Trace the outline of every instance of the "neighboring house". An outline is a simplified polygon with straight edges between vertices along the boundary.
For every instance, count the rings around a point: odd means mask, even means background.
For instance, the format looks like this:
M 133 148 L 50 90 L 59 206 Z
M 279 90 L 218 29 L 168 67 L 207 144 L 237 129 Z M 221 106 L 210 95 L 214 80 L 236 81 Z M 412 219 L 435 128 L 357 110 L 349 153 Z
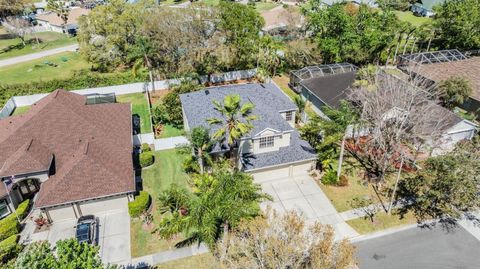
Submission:
M 425 17 L 431 17 L 435 15 L 435 13 L 433 9 L 433 7 L 437 5 L 441 5 L 444 1 L 445 0 L 417 0 L 417 2 L 411 6 L 411 10 L 414 14 Z
M 296 71 L 291 72 L 289 85 L 297 92 L 300 93 L 303 99 L 312 104 L 311 107 L 316 113 L 326 118 L 321 109 L 326 106 L 333 108 L 338 108 L 341 100 L 345 99 L 347 96 L 348 90 L 355 81 L 357 68 L 353 65 L 346 63 L 342 63 L 336 64 L 314 66 L 306 67 Z
M 53 12 L 47 12 L 36 16 L 37 23 L 38 21 L 38 26 L 44 27 L 46 31 L 51 31 L 63 33 L 64 32 L 63 21 L 60 16 Z M 78 19 L 84 15 L 88 15 L 91 10 L 78 7 L 73 7 L 70 11 L 67 23 L 64 28 L 68 31 L 77 30 L 78 28 Z
M 255 105 L 252 114 L 259 118 L 253 121 L 254 128 L 251 132 L 240 140 L 236 149 L 239 156 L 241 156 L 239 165 L 241 169 L 252 174 L 256 180 L 266 180 L 277 179 L 300 175 L 306 175 L 314 167 L 316 156 L 314 149 L 305 141 L 301 139 L 299 134 L 294 127 L 295 116 L 297 108 L 289 98 L 274 84 L 241 84 L 239 85 L 223 86 L 207 88 L 200 91 L 180 95 L 182 105 L 185 130 L 189 131 L 198 126 L 203 126 L 210 129 L 212 133 L 219 127 L 209 125 L 206 120 L 210 118 L 222 118 L 221 112 L 216 111 L 212 101 L 223 102 L 225 96 L 235 94 L 239 95 L 243 103 L 250 102 Z M 228 151 L 228 146 L 224 144 L 217 144 L 211 154 L 222 154 Z
M 434 83 L 438 83 L 453 76 L 459 76 L 464 78 L 469 81 L 473 89 L 472 93 L 469 98 L 460 107 L 466 110 L 477 114 L 477 118 L 480 118 L 480 56 L 468 58 L 457 50 L 445 50 L 443 51 L 425 52 L 416 54 L 404 55 L 400 57 L 399 69 L 400 69 L 406 72 L 413 72 Z
M 13 116 L 0 120 L 0 191 L 0 213 L 3 217 L 13 212 L 18 204 L 26 199 L 33 199 L 35 208 L 40 209 L 44 216 L 53 221 L 77 218 L 84 215 L 104 213 L 113 210 L 128 210 L 128 200 L 135 191 L 135 183 L 132 156 L 132 121 L 130 104 L 109 103 L 105 104 L 87 104 L 87 97 L 62 90 L 56 90 L 33 105 L 27 113 L 17 116 Z
M 275 35 L 280 35 L 289 34 L 288 31 L 290 29 L 300 30 L 305 24 L 305 19 L 300 12 L 300 10 L 296 7 L 289 6 L 285 9 L 283 6 L 279 6 L 272 9 L 261 12 L 261 15 L 264 19 L 265 23 L 262 29 L 265 32 Z

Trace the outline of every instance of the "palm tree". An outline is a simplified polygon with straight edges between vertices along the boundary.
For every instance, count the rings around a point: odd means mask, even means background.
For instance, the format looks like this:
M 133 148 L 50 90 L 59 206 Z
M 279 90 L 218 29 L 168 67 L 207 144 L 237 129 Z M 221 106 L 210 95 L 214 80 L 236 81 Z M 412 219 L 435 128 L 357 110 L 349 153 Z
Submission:
M 301 121 L 304 121 L 304 115 L 306 104 L 306 102 L 299 96 L 295 96 L 294 98 L 294 102 L 298 108 L 298 111 Z M 300 122 L 299 121 L 299 117 L 296 117 L 295 120 L 296 123 Z
M 235 157 L 234 152 L 234 147 L 237 140 L 250 132 L 253 128 L 251 121 L 257 119 L 257 116 L 251 114 L 254 106 L 251 102 L 240 105 L 241 99 L 239 95 L 227 95 L 224 99 L 224 103 L 222 104 L 214 100 L 212 101 L 215 106 L 215 110 L 219 111 L 225 119 L 210 118 L 206 121 L 211 125 L 221 125 L 221 127 L 214 133 L 213 138 L 220 141 L 226 141 L 229 147 L 230 155 L 231 159 Z
M 211 138 L 208 130 L 202 126 L 192 128 L 189 138 L 190 144 L 181 145 L 177 148 L 182 152 L 187 154 L 192 152 L 198 162 L 200 169 L 201 174 L 203 174 L 205 170 L 205 166 L 208 164 L 211 164 L 212 160 L 211 159 L 210 152 L 213 145 L 214 144 Z
M 267 195 L 262 193 L 260 185 L 254 183 L 251 176 L 245 173 L 216 167 L 214 174 L 207 174 L 197 175 L 192 186 L 196 190 L 193 194 L 185 189 L 181 189 L 174 185 L 159 196 L 160 207 L 164 215 L 156 231 L 164 238 L 170 238 L 179 233 L 183 233 L 185 239 L 177 243 L 176 247 L 181 247 L 202 242 L 206 243 L 209 247 L 213 247 L 219 238 L 230 230 L 238 225 L 242 219 L 256 217 L 260 212 L 258 204 L 266 199 L 272 199 Z

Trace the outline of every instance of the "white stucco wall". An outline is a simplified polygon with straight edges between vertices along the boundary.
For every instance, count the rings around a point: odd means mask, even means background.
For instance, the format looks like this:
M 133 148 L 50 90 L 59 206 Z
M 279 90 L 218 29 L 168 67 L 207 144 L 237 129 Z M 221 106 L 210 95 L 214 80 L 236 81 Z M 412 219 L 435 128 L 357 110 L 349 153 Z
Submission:
M 252 139 L 253 140 L 249 143 L 253 143 L 252 152 L 255 154 L 265 153 L 267 152 L 278 151 L 281 147 L 285 147 L 290 145 L 290 133 L 277 134 L 274 132 L 270 130 L 266 130 L 258 136 Z M 264 148 L 260 148 L 260 138 L 263 137 L 268 137 L 270 136 L 274 136 L 274 146 L 272 147 Z

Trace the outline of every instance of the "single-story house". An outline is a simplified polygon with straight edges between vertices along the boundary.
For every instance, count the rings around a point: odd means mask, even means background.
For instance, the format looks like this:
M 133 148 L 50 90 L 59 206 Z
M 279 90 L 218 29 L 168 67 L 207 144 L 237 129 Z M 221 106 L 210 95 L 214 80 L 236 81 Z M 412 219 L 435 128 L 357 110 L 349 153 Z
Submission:
M 60 16 L 53 12 L 46 12 L 35 17 L 38 23 L 38 26 L 44 27 L 48 31 L 52 31 L 62 33 L 66 30 L 68 31 L 73 30 L 77 31 L 78 27 L 78 19 L 84 15 L 88 15 L 91 10 L 83 8 L 78 7 L 74 7 L 70 9 L 68 17 L 67 23 L 64 31 L 63 21 Z
M 254 128 L 238 142 L 238 146 L 234 149 L 239 157 L 239 167 L 243 170 L 252 174 L 255 180 L 271 180 L 301 175 L 307 175 L 314 166 L 317 157 L 314 149 L 305 141 L 301 139 L 299 133 L 294 127 L 295 115 L 298 109 L 294 103 L 274 84 L 243 84 L 226 86 L 212 87 L 199 91 L 180 95 L 182 106 L 185 131 L 189 131 L 195 127 L 202 126 L 209 128 L 212 133 L 216 131 L 218 127 L 209 125 L 206 119 L 223 117 L 216 109 L 212 101 L 223 102 L 226 95 L 239 95 L 243 103 L 250 102 L 254 104 L 253 114 L 259 118 L 252 122 Z M 221 143 L 214 147 L 212 154 L 222 154 L 229 151 L 228 145 Z
M 411 5 L 411 11 L 415 14 L 424 17 L 431 17 L 435 15 L 435 13 L 433 9 L 433 7 L 437 5 L 441 5 L 444 1 L 445 0 L 418 0 L 415 4 Z
M 438 83 L 453 76 L 457 76 L 462 77 L 469 81 L 473 89 L 472 93 L 470 96 L 460 107 L 468 111 L 476 113 L 478 118 L 480 119 L 480 57 L 479 56 L 467 58 L 466 56 L 458 57 L 447 60 L 434 62 L 430 61 L 413 62 L 415 63 L 411 66 L 404 67 L 429 80 L 434 83 Z M 415 54 L 409 56 L 413 59 L 420 58 Z M 437 55 L 433 52 L 427 55 Z M 449 51 L 445 51 L 444 54 Z
M 22 115 L 8 117 L 0 120 L 0 213 L 1 217 L 11 214 L 20 202 L 26 199 L 33 199 L 34 208 L 38 209 L 51 221 L 71 219 L 90 214 L 99 214 L 114 210 L 128 210 L 128 203 L 136 189 L 132 157 L 132 121 L 130 104 L 109 103 L 101 104 L 87 104 L 87 97 L 62 90 L 56 90 L 31 106 L 30 110 Z
M 290 6 L 286 8 L 282 6 L 279 6 L 272 9 L 261 12 L 261 16 L 264 18 L 265 24 L 262 30 L 271 34 L 281 34 L 285 33 L 289 29 L 301 29 L 305 23 L 305 19 L 298 8 Z

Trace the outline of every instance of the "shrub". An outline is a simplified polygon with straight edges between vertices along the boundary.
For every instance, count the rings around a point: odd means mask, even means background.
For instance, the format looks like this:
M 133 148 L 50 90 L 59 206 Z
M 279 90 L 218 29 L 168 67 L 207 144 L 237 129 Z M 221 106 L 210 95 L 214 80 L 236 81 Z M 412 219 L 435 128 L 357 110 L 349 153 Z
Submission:
M 149 144 L 145 143 L 144 142 L 141 146 L 141 151 L 144 152 L 150 152 L 151 150 L 151 148 Z
M 2 220 L 0 224 L 0 241 L 5 239 L 11 236 L 19 233 L 20 225 L 16 218 L 15 214 L 11 214 L 11 215 Z
M 24 219 L 29 212 L 30 206 L 30 200 L 26 199 L 28 200 L 26 200 L 19 204 L 16 210 L 16 213 L 20 219 Z
M 152 165 L 154 162 L 154 156 L 152 152 L 150 151 L 148 152 L 144 152 L 140 153 L 139 161 L 142 168 Z
M 327 170 L 321 179 L 322 183 L 328 185 L 334 185 L 338 183 L 337 177 L 337 173 L 335 170 L 331 169 L 330 169 L 328 170 Z
M 139 217 L 143 212 L 147 210 L 150 205 L 151 199 L 150 200 L 150 196 L 147 192 L 143 191 L 139 191 L 139 195 L 136 196 L 134 201 L 130 202 L 129 202 L 128 206 L 129 210 L 129 213 L 131 217 Z
M 186 173 L 199 173 L 200 171 L 200 167 L 196 157 L 192 155 L 190 155 L 184 160 L 183 164 L 183 168 Z
M 16 234 L 10 236 L 4 240 L 0 242 L 0 260 L 3 264 L 4 263 L 19 253 L 21 249 L 21 245 L 17 244 L 18 235 Z
M 102 74 L 93 72 L 86 70 L 75 73 L 72 77 L 64 79 L 57 79 L 27 83 L 9 84 L 0 84 L 0 107 L 2 107 L 10 97 L 15 96 L 28 95 L 42 93 L 48 93 L 57 89 L 74 90 L 87 88 L 107 86 L 124 84 L 136 82 L 142 82 L 148 79 L 145 77 L 136 77 L 130 72 L 118 73 Z

